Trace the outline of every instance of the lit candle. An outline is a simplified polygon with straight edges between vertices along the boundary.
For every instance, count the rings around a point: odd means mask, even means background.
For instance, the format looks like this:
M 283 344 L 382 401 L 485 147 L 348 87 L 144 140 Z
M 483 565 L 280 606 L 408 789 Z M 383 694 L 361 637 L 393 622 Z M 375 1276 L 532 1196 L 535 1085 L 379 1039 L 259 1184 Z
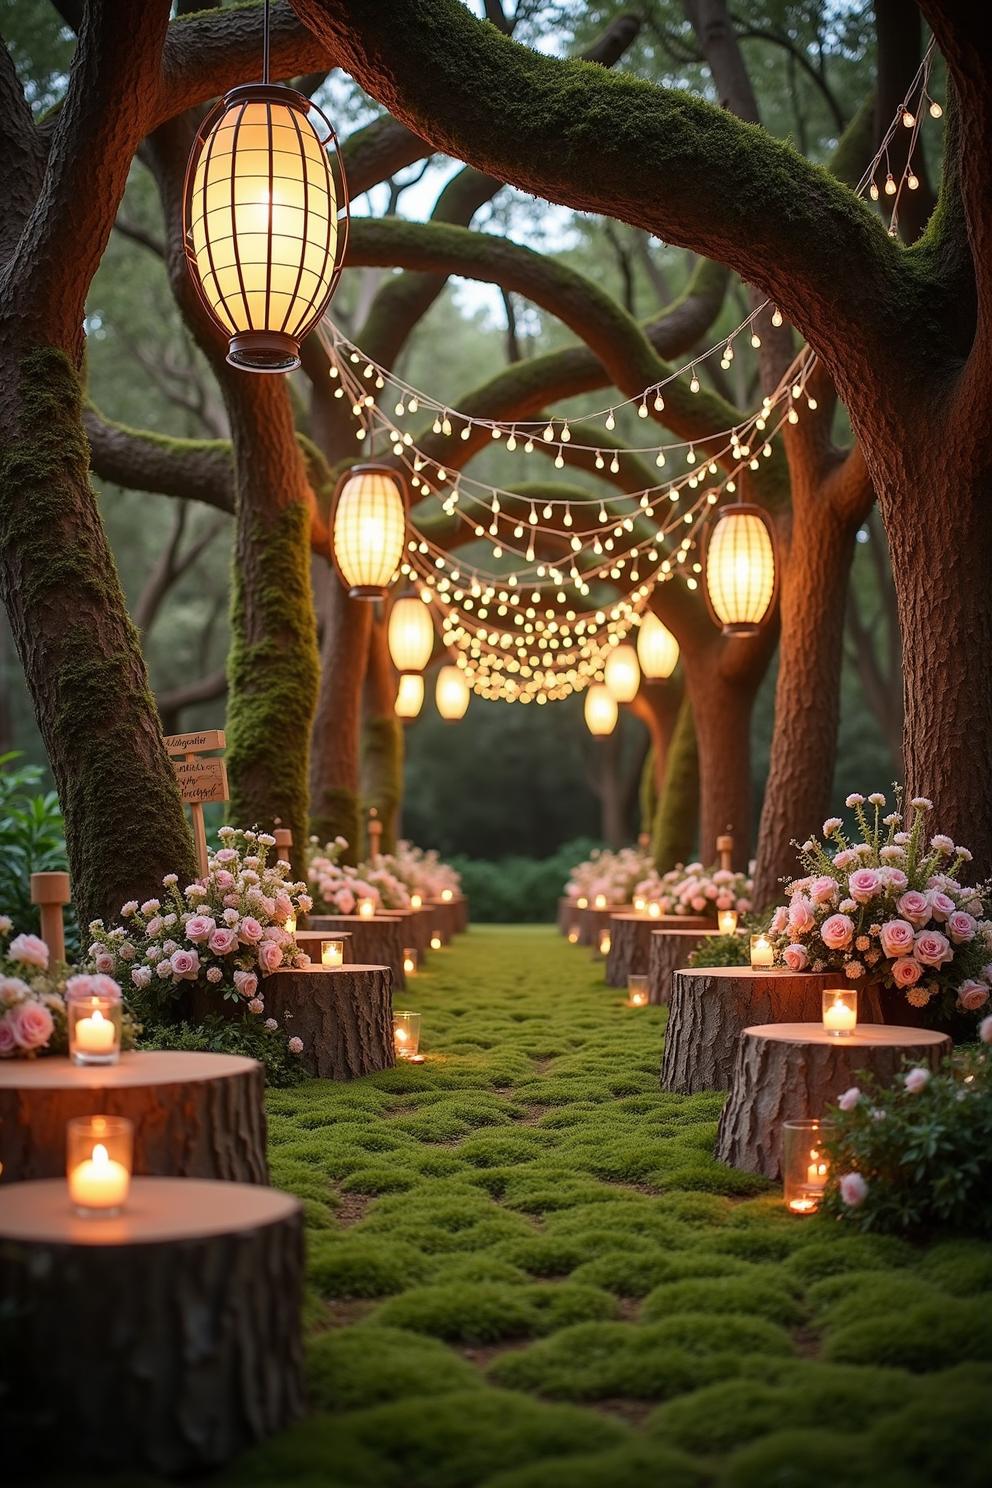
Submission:
M 733 934 L 737 931 L 738 915 L 735 910 L 720 910 L 717 915 L 718 929 L 721 934 L 728 935 Z
M 648 975 L 643 973 L 631 973 L 628 978 L 628 996 L 627 1005 L 633 1007 L 648 1006 L 649 996 Z
M 404 973 L 411 976 L 416 974 L 417 970 L 417 954 L 415 948 L 405 948 L 403 954 L 403 965 Z
M 90 1015 L 77 1020 L 75 1028 L 76 1044 L 78 1052 L 89 1054 L 105 1055 L 113 1051 L 116 1031 L 112 1020 L 106 1017 L 97 1004 L 98 999 L 93 998 L 94 1007 Z
M 594 907 L 597 911 L 602 911 L 606 909 L 608 904 L 607 895 L 600 893 L 595 896 Z
M 649 918 L 657 919 L 661 917 L 661 907 L 659 902 L 655 901 L 652 901 L 647 905 Z
M 781 1166 L 786 1207 L 792 1214 L 807 1215 L 816 1212 L 823 1198 L 829 1174 L 829 1163 L 821 1145 L 824 1132 L 829 1130 L 830 1124 L 815 1118 L 784 1122 Z
M 820 1156 L 819 1151 L 815 1148 L 811 1148 L 809 1154 L 811 1160 L 807 1167 L 807 1182 L 811 1188 L 823 1190 L 826 1184 L 827 1164 Z
M 342 966 L 344 945 L 342 940 L 321 940 L 321 966 L 333 968 Z
M 584 896 L 580 896 L 576 901 L 578 909 L 585 910 L 588 906 L 588 899 Z
M 644 911 L 646 902 L 643 896 L 635 896 L 633 900 L 633 905 L 635 912 L 641 913 Z
M 419 1047 L 421 1016 L 419 1012 L 406 1010 L 393 1012 L 394 1047 L 397 1057 L 404 1060 L 420 1062 Z
M 750 936 L 750 960 L 752 968 L 772 967 L 774 963 L 774 950 L 771 942 L 767 935 L 762 933 Z
M 430 944 L 430 948 L 433 950 L 438 950 L 442 948 L 443 943 L 441 935 L 437 930 L 431 933 Z
M 448 903 L 452 901 L 453 897 L 453 892 L 450 888 L 442 889 L 441 896 L 442 902 Z
M 568 931 L 567 939 L 570 944 L 577 944 L 579 939 L 579 931 L 574 927 Z
M 411 894 L 410 899 L 411 909 L 418 910 L 422 908 L 423 903 L 422 894 L 415 892 Z
M 66 1004 L 70 1056 L 73 1062 L 79 1065 L 116 1063 L 119 1057 L 122 1006 L 119 994 L 114 996 L 95 994 L 78 994 L 69 997 Z
M 832 1036 L 839 1037 L 849 1036 L 854 1032 L 857 1022 L 857 989 L 826 990 L 823 995 L 822 1014 L 823 1029 Z
M 108 1217 L 118 1213 L 128 1196 L 133 1153 L 133 1125 L 127 1118 L 96 1116 L 71 1119 L 67 1125 L 67 1178 L 70 1201 L 78 1214 Z
M 369 898 L 361 898 L 358 902 L 358 916 L 364 919 L 370 919 L 374 918 L 375 912 L 375 903 L 373 899 Z
M 608 955 L 611 949 L 612 940 L 611 933 L 607 928 L 600 932 L 599 941 L 599 951 L 601 955 Z
M 291 914 L 284 923 L 284 929 L 291 935 L 295 936 L 297 928 L 297 918 L 295 914 Z
M 69 1178 L 70 1198 L 77 1209 L 84 1212 L 97 1211 L 118 1211 L 126 1200 L 129 1188 L 130 1175 L 124 1165 L 110 1158 L 106 1147 L 99 1142 L 93 1146 L 91 1158 L 83 1161 L 70 1171 Z

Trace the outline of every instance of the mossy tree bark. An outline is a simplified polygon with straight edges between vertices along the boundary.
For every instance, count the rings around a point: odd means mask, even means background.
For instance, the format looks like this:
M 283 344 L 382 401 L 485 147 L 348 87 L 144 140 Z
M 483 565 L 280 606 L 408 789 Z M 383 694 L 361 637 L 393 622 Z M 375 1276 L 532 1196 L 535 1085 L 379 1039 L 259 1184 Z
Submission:
M 398 823 L 403 794 L 404 739 L 402 722 L 395 714 L 396 677 L 389 654 L 385 620 L 378 617 L 373 621 L 364 691 L 361 748 L 362 799 L 364 809 L 375 808 L 382 826 L 381 851 L 392 854 L 396 847 Z
M 651 850 L 656 869 L 661 873 L 690 860 L 697 837 L 699 806 L 699 763 L 691 701 L 683 694 L 669 750 L 664 781 L 658 802 L 652 833 Z
M 311 825 L 323 843 L 340 836 L 349 843 L 341 861 L 356 863 L 361 835 L 359 731 L 362 682 L 365 672 L 372 627 L 372 607 L 366 602 L 351 600 L 336 572 L 332 570 L 327 586 L 321 653 L 321 671 L 324 681 L 319 693 L 311 746 L 310 769 Z

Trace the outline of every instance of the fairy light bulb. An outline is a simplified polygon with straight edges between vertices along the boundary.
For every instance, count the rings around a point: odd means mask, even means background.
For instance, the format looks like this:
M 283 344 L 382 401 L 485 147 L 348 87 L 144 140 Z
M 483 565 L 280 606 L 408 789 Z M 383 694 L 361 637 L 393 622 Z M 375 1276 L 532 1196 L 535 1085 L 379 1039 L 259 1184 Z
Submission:
M 935 119 L 938 119 L 942 116 L 943 110 L 941 106 L 938 102 L 931 100 L 929 107 L 930 116 Z

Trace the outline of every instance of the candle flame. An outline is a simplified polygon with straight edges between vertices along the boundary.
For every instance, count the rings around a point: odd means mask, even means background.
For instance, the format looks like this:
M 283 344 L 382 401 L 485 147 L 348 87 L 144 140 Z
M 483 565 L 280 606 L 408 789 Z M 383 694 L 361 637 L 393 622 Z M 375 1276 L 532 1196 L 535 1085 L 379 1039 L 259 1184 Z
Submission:
M 100 1143 L 96 1143 L 93 1148 L 92 1153 L 92 1162 L 97 1166 L 103 1167 L 108 1165 L 109 1161 L 109 1155 L 108 1150 L 104 1144 Z

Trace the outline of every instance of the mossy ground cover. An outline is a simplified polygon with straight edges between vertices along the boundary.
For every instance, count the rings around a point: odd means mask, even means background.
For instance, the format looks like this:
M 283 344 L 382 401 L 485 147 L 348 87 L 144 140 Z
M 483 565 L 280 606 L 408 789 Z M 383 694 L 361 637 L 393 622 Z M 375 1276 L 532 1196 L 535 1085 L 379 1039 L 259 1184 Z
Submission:
M 760 1488 L 849 1485 L 853 1488 L 979 1487 L 992 1478 L 987 1412 L 992 1398 L 992 1251 L 981 1243 L 948 1239 L 920 1249 L 886 1237 L 861 1236 L 833 1221 L 792 1219 L 767 1184 L 719 1166 L 710 1155 L 722 1096 L 674 1097 L 658 1089 L 664 1009 L 627 1009 L 590 957 L 543 927 L 478 927 L 432 960 L 402 1000 L 422 1011 L 427 1062 L 352 1084 L 313 1083 L 269 1094 L 272 1179 L 304 1200 L 308 1229 L 308 1379 L 312 1412 L 299 1426 L 242 1458 L 216 1480 L 226 1488 L 477 1488 Z

